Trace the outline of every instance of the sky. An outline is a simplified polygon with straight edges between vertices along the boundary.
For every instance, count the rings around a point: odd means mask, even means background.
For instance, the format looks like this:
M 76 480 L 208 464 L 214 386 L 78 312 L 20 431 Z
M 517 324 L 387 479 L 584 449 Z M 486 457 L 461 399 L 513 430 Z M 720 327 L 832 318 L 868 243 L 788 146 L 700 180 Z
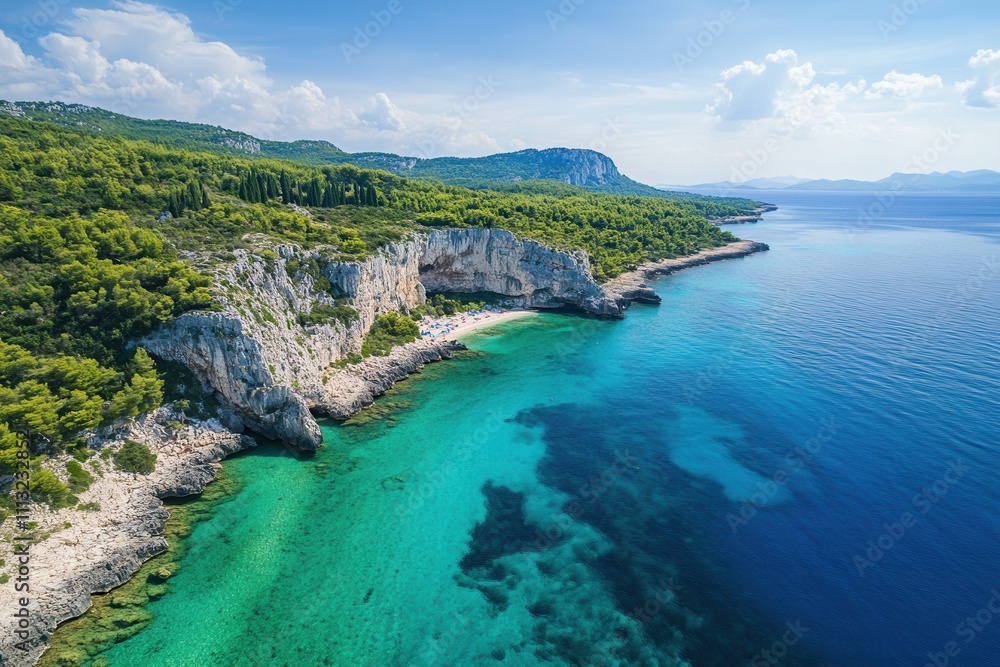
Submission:
M 656 1 L 652 0 L 510 0 L 488 3 L 451 0 L 302 0 L 278 3 L 261 0 L 171 0 L 164 4 L 100 0 L 5 0 L 0 8 L 0 100 L 77 102 L 143 118 L 166 118 L 219 125 L 275 140 L 324 139 L 348 151 L 385 151 L 421 157 L 476 156 L 523 149 L 562 146 L 594 149 L 612 156 L 623 173 L 649 184 L 685 184 L 779 176 L 878 179 L 895 172 L 1000 169 L 1000 7 L 996 0 L 843 0 L 836 2 L 765 0 Z

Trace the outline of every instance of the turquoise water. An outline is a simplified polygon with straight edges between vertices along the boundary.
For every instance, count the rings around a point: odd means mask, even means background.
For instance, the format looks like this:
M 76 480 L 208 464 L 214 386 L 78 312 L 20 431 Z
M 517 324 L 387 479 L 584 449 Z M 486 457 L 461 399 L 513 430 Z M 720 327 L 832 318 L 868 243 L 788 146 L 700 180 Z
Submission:
M 198 527 L 169 594 L 149 606 L 156 618 L 148 629 L 104 654 L 112 666 L 293 665 L 925 665 L 954 642 L 961 652 L 949 665 L 1000 665 L 1000 619 L 963 628 L 1000 587 L 1000 533 L 997 441 L 1000 357 L 999 197 L 902 197 L 874 224 L 856 222 L 871 196 L 772 193 L 781 210 L 761 225 L 733 231 L 772 245 L 771 253 L 692 270 L 656 283 L 663 306 L 633 308 L 623 323 L 546 314 L 470 336 L 472 351 L 405 382 L 364 422 L 326 427 L 326 448 L 309 460 L 270 447 L 225 463 L 244 481 L 244 490 Z

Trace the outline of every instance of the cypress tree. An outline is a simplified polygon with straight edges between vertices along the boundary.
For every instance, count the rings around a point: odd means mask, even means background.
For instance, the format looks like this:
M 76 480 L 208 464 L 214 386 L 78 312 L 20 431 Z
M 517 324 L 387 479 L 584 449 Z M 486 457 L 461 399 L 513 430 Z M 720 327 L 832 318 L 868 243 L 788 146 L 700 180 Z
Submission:
M 268 180 L 264 174 L 258 174 L 257 178 L 258 184 L 258 190 L 261 196 L 260 203 L 264 203 L 270 199 L 268 185 Z
M 260 203 L 260 196 L 258 183 L 252 172 L 246 176 L 247 180 L 247 189 L 250 203 Z
M 323 204 L 322 198 L 323 196 L 323 183 L 319 176 L 313 176 L 311 192 L 312 198 L 312 205 L 318 207 Z
M 283 204 L 287 205 L 291 203 L 291 185 L 288 177 L 285 171 L 282 171 L 280 177 L 280 182 L 282 202 Z
M 189 208 L 196 210 L 199 210 L 201 205 L 201 197 L 199 196 L 198 189 L 194 180 L 188 181 L 186 194 Z
M 202 189 L 201 206 L 203 209 L 211 206 L 211 203 L 207 188 L 202 184 Z

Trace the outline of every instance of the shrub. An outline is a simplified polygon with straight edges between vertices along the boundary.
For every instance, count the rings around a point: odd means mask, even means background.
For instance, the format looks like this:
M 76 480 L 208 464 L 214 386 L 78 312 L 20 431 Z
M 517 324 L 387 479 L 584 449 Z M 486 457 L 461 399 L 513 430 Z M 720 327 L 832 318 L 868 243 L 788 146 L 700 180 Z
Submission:
M 406 344 L 415 341 L 420 335 L 420 330 L 417 324 L 410 318 L 397 313 L 388 313 L 379 317 L 366 336 L 362 348 L 363 357 L 378 356 L 388 356 L 391 352 L 393 347 Z
M 86 491 L 94 481 L 94 477 L 89 472 L 85 470 L 77 460 L 72 460 L 66 463 L 67 472 L 69 473 L 69 490 L 74 493 L 80 493 Z
M 36 502 L 46 503 L 53 509 L 59 509 L 77 504 L 78 500 L 53 472 L 47 469 L 39 469 L 33 475 L 31 481 L 31 494 Z
M 317 304 L 312 310 L 309 315 L 299 314 L 299 321 L 302 326 L 328 324 L 332 322 L 340 322 L 346 326 L 359 319 L 359 313 L 354 309 L 346 305 L 339 305 L 333 306 L 325 304 Z
M 121 471 L 143 474 L 148 474 L 154 472 L 157 456 L 148 447 L 132 440 L 126 440 L 123 446 L 114 456 L 114 463 L 116 468 Z

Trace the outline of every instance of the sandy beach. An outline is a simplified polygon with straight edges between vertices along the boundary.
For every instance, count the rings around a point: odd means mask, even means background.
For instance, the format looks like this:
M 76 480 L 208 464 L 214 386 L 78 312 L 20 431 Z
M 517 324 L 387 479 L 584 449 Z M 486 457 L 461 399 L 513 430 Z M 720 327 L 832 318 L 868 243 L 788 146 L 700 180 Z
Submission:
M 442 339 L 453 340 L 476 330 L 506 322 L 534 315 L 536 311 L 524 310 L 514 310 L 500 313 L 485 311 L 475 315 L 468 313 L 461 313 L 451 317 L 425 319 L 419 323 L 424 339 Z

